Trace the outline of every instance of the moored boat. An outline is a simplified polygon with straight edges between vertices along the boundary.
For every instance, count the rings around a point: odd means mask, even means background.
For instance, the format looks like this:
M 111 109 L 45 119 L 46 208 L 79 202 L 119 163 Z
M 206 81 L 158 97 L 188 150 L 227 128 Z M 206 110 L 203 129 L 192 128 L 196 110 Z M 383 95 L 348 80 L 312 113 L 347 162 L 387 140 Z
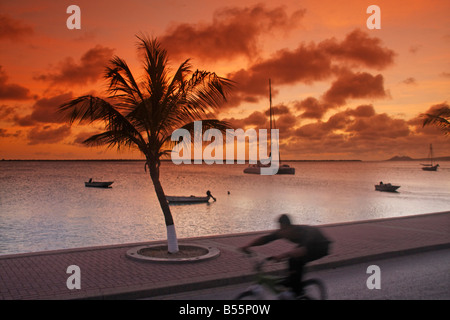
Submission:
M 190 196 L 166 196 L 166 198 L 169 204 L 178 203 L 182 203 L 186 204 L 191 203 L 207 203 L 212 198 L 215 202 L 217 198 L 215 198 L 211 195 L 210 191 L 207 191 L 207 196 L 201 197 L 192 195 Z
M 433 164 L 433 153 L 432 144 L 430 144 L 430 148 L 429 155 L 430 163 L 428 164 L 422 164 L 422 170 L 427 171 L 437 171 L 437 169 L 439 166 L 439 164 Z
M 245 168 L 243 172 L 249 174 L 261 174 L 261 168 L 271 167 L 271 164 L 262 164 L 259 160 L 257 164 L 252 164 Z M 270 127 L 269 132 L 271 133 L 273 128 L 275 130 L 275 121 L 273 113 L 272 103 L 271 86 L 271 81 L 269 78 L 269 119 Z M 281 162 L 279 159 L 279 166 L 278 171 L 274 174 L 286 174 L 295 175 L 295 168 L 291 167 L 286 164 L 281 164 Z M 270 137 L 270 139 L 270 145 L 272 142 Z
M 257 164 L 249 165 L 248 167 L 244 169 L 244 173 L 251 174 L 261 174 L 261 168 L 270 168 L 270 165 L 264 165 L 259 163 Z M 277 175 L 284 174 L 295 174 L 295 168 L 291 167 L 286 164 L 284 164 L 279 167 L 277 172 L 276 173 Z
M 393 185 L 390 183 L 385 184 L 382 182 L 379 183 L 381 184 L 375 185 L 375 190 L 378 191 L 392 192 L 396 192 L 397 189 L 401 187 L 399 186 Z
M 88 182 L 85 182 L 85 187 L 89 187 L 104 188 L 108 188 L 112 185 L 114 181 L 93 181 L 92 177 Z

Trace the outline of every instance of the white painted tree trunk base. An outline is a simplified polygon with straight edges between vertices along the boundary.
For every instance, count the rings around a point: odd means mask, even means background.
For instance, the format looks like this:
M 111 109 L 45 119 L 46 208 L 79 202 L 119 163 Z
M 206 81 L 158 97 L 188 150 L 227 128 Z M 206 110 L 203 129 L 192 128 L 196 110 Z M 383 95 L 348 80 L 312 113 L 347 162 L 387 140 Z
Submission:
M 176 234 L 175 226 L 173 225 L 168 225 L 170 226 L 166 226 L 167 230 L 168 250 L 169 253 L 176 253 L 179 251 L 178 242 Z

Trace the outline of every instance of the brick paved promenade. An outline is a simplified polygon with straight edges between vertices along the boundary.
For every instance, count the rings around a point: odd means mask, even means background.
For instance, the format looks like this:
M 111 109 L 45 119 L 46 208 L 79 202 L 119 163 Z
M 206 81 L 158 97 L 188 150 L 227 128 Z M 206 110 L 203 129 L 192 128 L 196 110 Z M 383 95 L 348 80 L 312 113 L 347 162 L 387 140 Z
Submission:
M 105 299 L 133 299 L 243 282 L 251 279 L 252 269 L 251 262 L 236 249 L 264 232 L 217 236 L 186 239 L 180 239 L 180 244 L 189 244 L 193 243 L 218 248 L 221 253 L 219 257 L 206 261 L 183 263 L 162 263 L 135 261 L 126 256 L 126 251 L 143 243 L 73 249 L 26 254 L 6 255 L 0 256 L 0 299 L 77 299 L 82 298 Z M 391 256 L 441 248 L 450 247 L 450 212 L 445 212 L 415 216 L 322 226 L 324 232 L 334 241 L 331 255 L 313 263 L 310 268 L 324 268 L 364 261 L 369 261 Z M 66 272 L 69 265 L 78 265 L 81 271 L 81 289 L 68 290 L 66 283 L 69 276 Z M 269 255 L 286 249 L 284 241 L 277 241 L 263 247 L 256 248 L 259 253 Z M 275 268 L 283 268 L 285 264 L 278 264 Z

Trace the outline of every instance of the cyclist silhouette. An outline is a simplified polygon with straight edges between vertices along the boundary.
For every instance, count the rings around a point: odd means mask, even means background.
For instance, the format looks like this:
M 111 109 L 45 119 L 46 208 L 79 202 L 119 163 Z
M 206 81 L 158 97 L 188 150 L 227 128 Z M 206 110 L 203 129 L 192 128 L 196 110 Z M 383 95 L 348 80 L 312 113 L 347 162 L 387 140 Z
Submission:
M 290 288 L 297 295 L 302 295 L 302 284 L 301 286 L 304 266 L 309 262 L 319 259 L 329 254 L 329 248 L 331 241 L 323 234 L 319 228 L 313 226 L 303 225 L 292 225 L 290 219 L 286 214 L 282 214 L 278 220 L 280 228 L 271 234 L 258 238 L 241 248 L 243 251 L 248 253 L 250 247 L 261 246 L 278 239 L 285 239 L 299 245 L 292 250 L 282 253 L 271 258 L 278 261 L 289 259 L 289 275 L 282 284 Z

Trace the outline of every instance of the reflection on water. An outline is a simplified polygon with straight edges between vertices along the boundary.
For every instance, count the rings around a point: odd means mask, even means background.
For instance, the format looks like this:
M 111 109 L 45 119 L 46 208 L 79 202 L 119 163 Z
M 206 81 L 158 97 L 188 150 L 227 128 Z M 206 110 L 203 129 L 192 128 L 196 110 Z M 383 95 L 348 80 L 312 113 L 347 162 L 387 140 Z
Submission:
M 162 165 L 161 181 L 167 195 L 202 196 L 209 190 L 218 201 L 205 204 L 171 206 L 179 238 L 263 230 L 276 228 L 275 218 L 280 213 L 290 213 L 295 223 L 310 224 L 324 224 L 445 211 L 450 210 L 450 162 L 443 162 L 438 172 L 421 171 L 419 162 L 291 162 L 297 173 L 293 176 L 264 176 L 243 174 L 244 165 L 177 165 L 167 162 Z M 148 174 L 144 170 L 143 162 L 53 161 L 0 161 L 0 254 L 37 251 L 56 249 L 166 239 L 164 220 Z M 85 188 L 83 183 L 92 177 L 96 180 L 115 180 L 111 189 Z M 375 192 L 373 187 L 380 181 L 401 185 L 398 193 Z

